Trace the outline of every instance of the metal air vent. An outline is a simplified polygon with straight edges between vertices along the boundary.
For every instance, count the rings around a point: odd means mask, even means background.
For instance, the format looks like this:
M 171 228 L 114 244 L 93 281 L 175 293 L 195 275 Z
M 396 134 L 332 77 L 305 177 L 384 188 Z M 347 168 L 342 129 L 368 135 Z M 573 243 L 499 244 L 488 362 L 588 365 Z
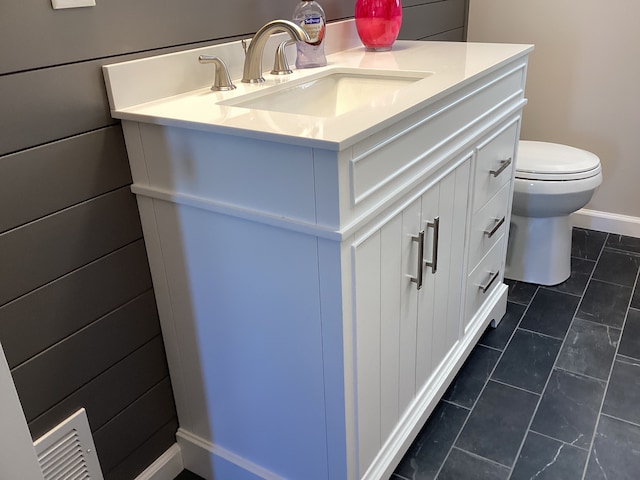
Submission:
M 96 453 L 85 409 L 80 410 L 37 440 L 34 445 L 45 480 L 104 480 Z

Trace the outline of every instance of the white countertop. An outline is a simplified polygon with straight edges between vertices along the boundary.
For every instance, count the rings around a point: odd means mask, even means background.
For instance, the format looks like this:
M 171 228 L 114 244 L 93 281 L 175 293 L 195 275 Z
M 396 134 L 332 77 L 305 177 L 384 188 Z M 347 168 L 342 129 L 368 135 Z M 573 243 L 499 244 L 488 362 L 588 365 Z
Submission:
M 243 55 L 238 42 L 143 59 L 104 67 L 105 76 L 113 117 L 125 120 L 206 131 L 336 150 L 341 150 L 459 89 L 472 82 L 480 73 L 492 71 L 532 50 L 533 45 L 487 44 L 456 42 L 397 41 L 390 52 L 366 52 L 362 46 L 354 46 L 352 20 L 335 25 L 333 34 L 351 38 L 328 45 L 327 67 L 295 70 L 295 47 L 288 57 L 294 73 L 286 76 L 276 76 L 266 73 L 271 67 L 274 52 L 269 43 L 265 49 L 263 65 L 266 82 L 259 84 L 242 84 L 239 78 Z M 219 102 L 304 78 L 337 67 L 375 69 L 398 71 L 433 72 L 429 76 L 402 88 L 386 99 L 337 116 L 328 118 L 262 110 L 218 104 Z M 237 90 L 216 92 L 210 90 L 214 67 L 197 65 L 198 54 L 217 54 L 226 61 Z M 183 80 L 191 72 L 196 79 Z M 345 46 L 350 48 L 330 53 Z

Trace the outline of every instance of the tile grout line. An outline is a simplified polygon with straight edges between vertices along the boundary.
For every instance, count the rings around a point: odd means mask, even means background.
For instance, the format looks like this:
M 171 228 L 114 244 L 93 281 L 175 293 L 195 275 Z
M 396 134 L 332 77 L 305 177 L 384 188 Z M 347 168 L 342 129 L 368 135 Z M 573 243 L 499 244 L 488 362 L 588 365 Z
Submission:
M 638 284 L 638 279 L 640 275 L 640 268 L 636 273 L 636 278 L 633 286 L 631 290 L 631 296 L 630 296 L 622 326 L 620 336 L 615 351 L 603 394 L 595 424 L 584 467 L 581 479 L 584 480 L 586 476 L 590 459 L 594 446 L 595 440 L 602 415 L 603 406 L 609 389 L 609 385 L 621 342 L 622 342 L 622 338 L 627 321 L 629 311 L 631 307 L 631 303 L 633 300 L 633 294 Z M 607 234 L 607 239 L 610 237 Z
M 556 366 L 552 368 L 561 372 L 570 374 L 571 375 L 580 377 L 599 382 L 605 384 L 607 383 L 607 379 L 599 378 L 589 375 L 582 373 L 575 372 L 562 367 Z M 579 320 L 581 319 L 577 318 L 575 319 Z M 614 356 L 614 361 L 615 359 L 615 354 Z M 614 327 L 609 327 L 612 328 Z
M 535 334 L 543 337 L 556 340 L 561 340 L 561 342 L 564 338 L 564 336 L 561 338 L 557 337 L 547 334 L 533 330 L 525 328 L 526 327 L 519 327 L 518 329 L 524 332 Z M 562 292 L 558 292 L 558 293 L 562 293 L 564 295 L 566 294 Z M 573 318 L 572 316 L 572 322 L 575 315 L 575 313 Z
M 616 356 L 617 358 L 616 359 L 622 363 L 638 366 L 640 366 L 640 358 L 633 357 L 623 354 L 619 353 L 618 352 Z
M 542 433 L 535 430 L 530 429 L 529 428 L 528 433 L 530 432 L 542 437 L 546 438 L 570 447 L 584 451 L 586 453 L 588 452 L 587 447 L 582 447 L 577 445 L 573 445 L 572 443 L 562 440 L 555 438 L 547 434 Z
M 521 315 L 516 326 L 511 334 L 491 371 L 487 377 L 482 388 L 470 409 L 465 420 L 462 424 L 449 449 L 438 469 L 434 477 L 434 480 L 438 478 L 452 451 L 455 448 L 473 455 L 481 457 L 477 455 L 455 446 L 461 434 L 468 422 L 472 414 L 475 407 L 491 378 L 492 375 L 497 367 L 513 337 L 528 310 L 540 287 L 538 285 L 536 289 Z M 496 463 L 489 459 L 485 459 L 494 463 Z
M 601 417 L 602 416 L 616 420 L 622 423 L 628 424 L 636 427 L 640 428 L 640 423 L 627 420 L 624 419 L 610 414 L 605 413 L 601 413 Z
M 597 263 L 601 256 L 608 237 L 608 233 L 605 238 L 588 280 L 572 317 L 559 349 L 542 390 L 535 408 L 532 414 L 524 436 L 521 442 L 512 465 L 508 480 L 510 479 L 520 456 L 525 443 L 528 436 L 531 431 L 531 427 L 536 416 L 540 405 L 549 383 L 567 338 L 578 312 L 589 284 L 597 267 Z M 561 440 L 555 439 L 556 440 L 562 442 Z
M 470 456 L 485 462 L 487 462 L 493 465 L 505 468 L 505 469 L 510 470 L 508 466 L 496 461 L 482 456 L 478 454 L 473 452 L 469 452 L 469 451 L 454 445 L 451 449 L 451 451 L 456 450 L 463 452 L 469 455 Z

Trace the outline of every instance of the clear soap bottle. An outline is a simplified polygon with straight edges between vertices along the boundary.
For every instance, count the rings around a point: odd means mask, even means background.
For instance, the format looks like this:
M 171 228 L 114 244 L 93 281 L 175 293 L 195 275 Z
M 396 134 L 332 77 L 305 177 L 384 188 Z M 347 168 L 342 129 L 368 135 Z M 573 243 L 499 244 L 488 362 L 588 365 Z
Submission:
M 325 66 L 327 63 L 324 51 L 324 39 L 326 28 L 326 19 L 323 8 L 314 0 L 302 0 L 295 9 L 293 15 L 293 22 L 299 25 L 304 29 L 311 39 L 311 43 L 296 41 L 297 51 L 296 68 L 304 68 Z

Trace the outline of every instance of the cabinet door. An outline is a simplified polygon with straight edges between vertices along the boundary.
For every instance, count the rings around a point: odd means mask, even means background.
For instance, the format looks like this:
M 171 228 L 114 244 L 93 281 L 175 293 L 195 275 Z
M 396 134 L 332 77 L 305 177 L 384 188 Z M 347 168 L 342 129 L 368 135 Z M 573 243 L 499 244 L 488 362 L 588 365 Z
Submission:
M 422 196 L 422 224 L 429 232 L 425 245 L 425 262 L 428 266 L 425 275 L 425 287 L 427 291 L 421 294 L 418 309 L 417 386 L 418 391 L 445 359 L 461 335 L 464 253 L 469 185 L 470 157 L 455 170 L 442 179 L 436 186 Z
M 465 233 L 469 175 L 469 165 L 467 161 L 381 225 L 359 238 L 353 245 L 355 328 L 356 397 L 359 477 L 363 475 L 408 408 L 458 339 L 460 334 Z
M 402 409 L 413 398 L 415 391 L 415 366 L 417 305 L 418 297 L 415 285 L 409 278 L 417 277 L 418 245 L 412 238 L 418 234 L 420 223 L 420 199 L 417 199 L 401 212 L 353 246 L 355 296 L 356 374 L 358 452 L 360 477 L 364 473 L 378 452 L 382 444 L 397 423 Z

